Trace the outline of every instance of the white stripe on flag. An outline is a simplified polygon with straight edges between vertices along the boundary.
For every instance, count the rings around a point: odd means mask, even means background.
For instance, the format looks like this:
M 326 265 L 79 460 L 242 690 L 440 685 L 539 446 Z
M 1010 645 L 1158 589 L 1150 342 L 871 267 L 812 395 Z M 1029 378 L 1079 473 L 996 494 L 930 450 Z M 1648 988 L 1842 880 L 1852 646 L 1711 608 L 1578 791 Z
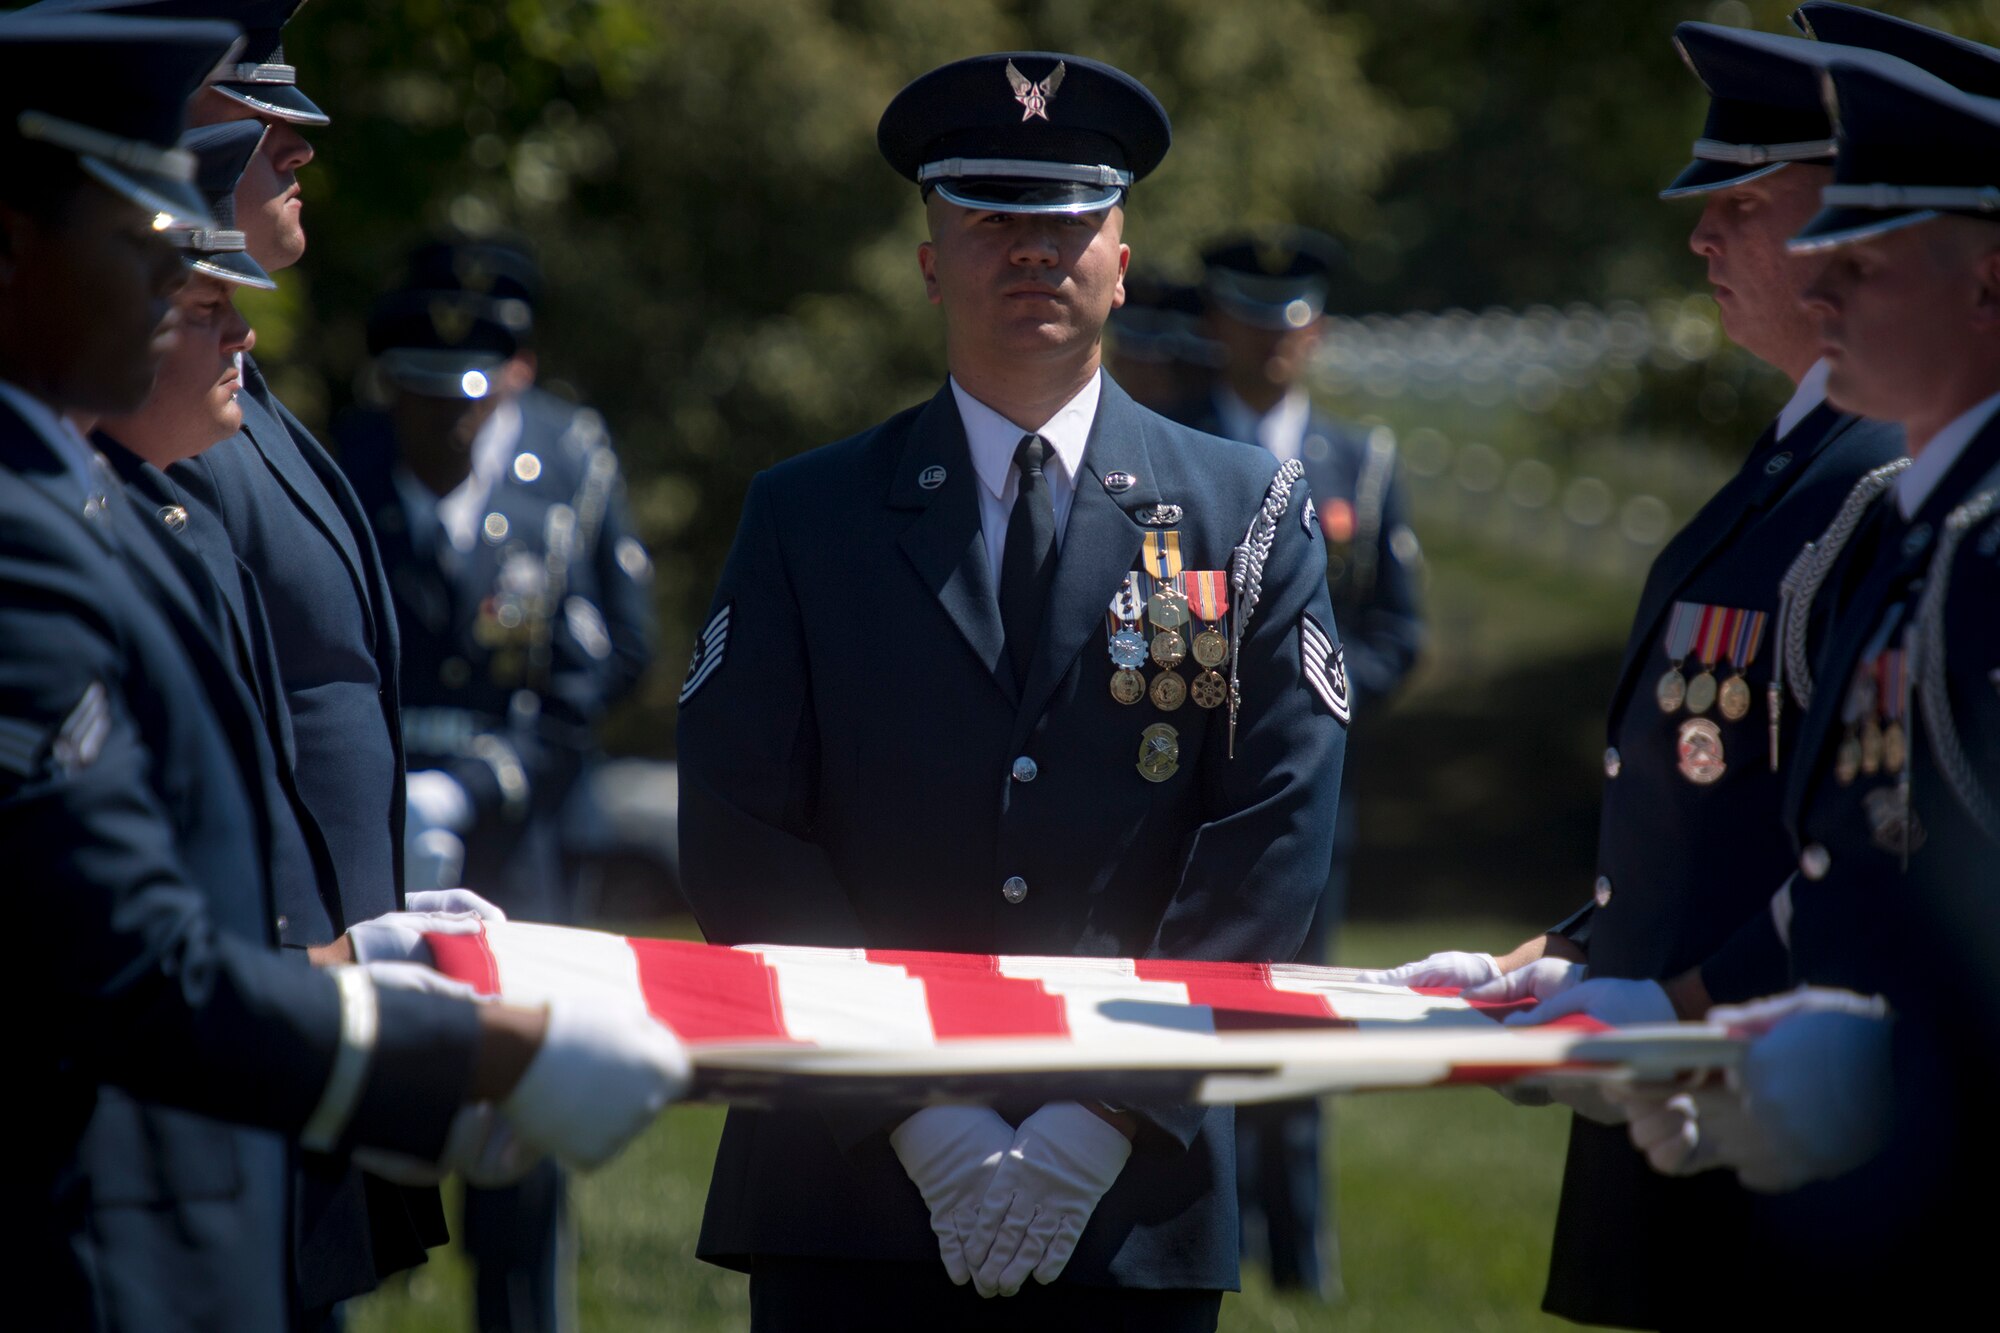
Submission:
M 1340 971 L 1301 964 L 1273 964 L 1270 968 L 1270 983 L 1274 991 L 1321 995 L 1337 1018 L 1356 1022 L 1363 1030 L 1406 1029 L 1420 1023 L 1427 1031 L 1434 1027 L 1483 1029 L 1493 1026 L 1493 1020 L 1456 997 L 1419 995 L 1404 987 L 1357 982 L 1326 975 L 1330 971 Z
M 613 1012 L 624 1011 L 648 1012 L 635 954 L 624 937 L 552 926 L 507 922 L 487 925 L 488 944 L 494 957 L 500 994 L 510 1002 L 535 1006 L 558 998 Z
M 1120 1043 L 1186 1042 L 1191 1038 L 1214 1040 L 1213 1011 L 1207 1006 L 1192 1006 L 1185 984 L 1139 980 L 1132 960 L 1117 959 L 1002 956 L 996 961 L 1001 976 L 1038 980 L 1045 991 L 1064 1000 L 1069 1030 L 1079 1042 L 1104 1041 Z
M 936 1044 L 925 986 L 899 966 L 868 962 L 859 950 L 804 949 L 784 946 L 745 946 L 742 951 L 758 953 L 776 978 L 778 996 L 787 1031 L 792 1037 L 824 1046 L 899 1049 L 930 1047 Z

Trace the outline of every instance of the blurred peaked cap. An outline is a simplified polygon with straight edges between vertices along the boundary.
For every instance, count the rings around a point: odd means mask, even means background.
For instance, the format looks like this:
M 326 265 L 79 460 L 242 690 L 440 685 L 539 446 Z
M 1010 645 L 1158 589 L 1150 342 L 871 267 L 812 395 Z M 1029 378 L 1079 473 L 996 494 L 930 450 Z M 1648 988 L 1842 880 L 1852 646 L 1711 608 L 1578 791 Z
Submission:
M 390 294 L 377 304 L 368 321 L 368 347 L 384 374 L 401 388 L 426 396 L 471 399 L 485 397 L 494 370 L 519 352 L 532 320 L 525 302 L 515 298 L 495 299 L 460 290 L 402 291 Z
M 422 244 L 410 254 L 404 284 L 405 289 L 460 290 L 497 299 L 515 299 L 532 307 L 539 299 L 543 280 L 538 264 L 525 247 L 492 241 L 440 240 Z
M 1222 312 L 1245 323 L 1271 329 L 1304 328 L 1323 314 L 1331 286 L 1331 278 L 1344 257 L 1337 241 L 1323 233 L 1304 227 L 1286 227 L 1231 236 L 1211 244 L 1202 254 L 1207 295 Z
M 237 185 L 265 136 L 267 128 L 258 120 L 237 120 L 191 129 L 180 139 L 180 147 L 196 155 L 196 184 L 206 201 L 214 226 L 177 232 L 176 239 L 190 254 L 190 266 L 196 271 L 236 284 L 269 290 L 277 284 L 247 252 L 245 234 L 236 227 L 234 194 Z
M 1987 97 L 2000 96 L 2000 50 L 1882 13 L 1828 0 L 1809 0 L 1791 15 L 1795 24 L 1819 41 L 1867 49 L 1902 59 L 1964 91 Z
M 211 221 L 195 180 L 196 158 L 178 146 L 189 100 L 216 66 L 237 51 L 240 30 L 226 22 L 147 20 L 89 14 L 63 15 L 20 12 L 0 17 L 0 143 L 34 142 L 74 153 L 85 173 L 135 204 L 159 215 L 158 226 L 203 226 Z
M 296 87 L 296 70 L 284 60 L 281 31 L 307 0 L 43 0 L 22 13 L 109 14 L 151 18 L 228 20 L 244 30 L 245 45 L 228 67 L 218 72 L 214 84 L 217 90 L 263 115 L 299 124 L 325 125 L 330 118 Z
M 1834 155 L 1833 132 L 1820 95 L 1819 73 L 1835 49 L 1806 39 L 1696 22 L 1678 24 L 1673 38 L 1679 54 L 1710 95 L 1710 105 L 1701 136 L 1694 144 L 1694 159 L 1661 194 L 1662 198 L 1684 197 L 1746 182 L 1798 161 L 1830 164 Z
M 1820 251 L 1951 213 L 2000 223 L 2000 100 L 1970 94 L 1899 59 L 1850 49 L 1850 54 L 1831 64 L 1824 77 L 1841 142 L 1834 183 L 1822 190 L 1823 207 L 1790 243 L 1794 252 Z
M 1016 212 L 1074 214 L 1102 211 L 1120 203 L 1127 188 L 1156 169 L 1171 145 L 1171 123 L 1161 104 L 1141 82 L 1108 65 L 1075 55 L 1041 52 L 1004 52 L 964 59 L 935 69 L 908 84 L 890 103 L 878 124 L 878 147 L 898 173 L 963 208 Z

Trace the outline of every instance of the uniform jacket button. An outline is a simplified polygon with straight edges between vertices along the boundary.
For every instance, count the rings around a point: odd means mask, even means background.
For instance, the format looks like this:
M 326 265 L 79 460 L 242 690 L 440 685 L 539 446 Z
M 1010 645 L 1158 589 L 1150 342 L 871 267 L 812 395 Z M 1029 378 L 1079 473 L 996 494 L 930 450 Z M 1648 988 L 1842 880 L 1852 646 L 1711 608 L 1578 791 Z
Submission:
M 1604 770 L 1608 778 L 1617 778 L 1622 768 L 1622 758 L 1617 748 L 1613 746 L 1606 749 L 1604 753 Z
M 1613 891 L 1612 882 L 1608 876 L 1601 875 L 1595 880 L 1594 895 L 1594 901 L 1599 908 L 1606 907 L 1612 899 Z
M 1013 761 L 1011 770 L 1012 776 L 1015 781 L 1024 783 L 1033 781 L 1038 775 L 1038 765 L 1031 757 L 1023 755 L 1018 757 Z
M 1803 849 L 1800 859 L 1800 869 L 1808 880 L 1819 881 L 1828 873 L 1831 863 L 1830 855 L 1823 845 L 1813 842 Z
M 1002 888 L 1002 894 L 1004 899 L 1011 904 L 1019 904 L 1027 897 L 1028 888 L 1026 881 L 1021 876 L 1013 876 L 1004 881 Z
M 289 922 L 287 915 L 281 914 L 276 916 L 274 924 L 277 934 L 282 936 L 288 928 Z

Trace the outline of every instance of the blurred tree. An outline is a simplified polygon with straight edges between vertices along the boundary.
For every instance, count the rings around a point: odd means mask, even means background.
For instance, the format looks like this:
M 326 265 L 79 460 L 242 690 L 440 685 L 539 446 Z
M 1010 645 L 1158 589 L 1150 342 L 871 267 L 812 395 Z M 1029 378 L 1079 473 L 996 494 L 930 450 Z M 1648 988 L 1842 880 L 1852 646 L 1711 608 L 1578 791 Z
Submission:
M 617 745 L 666 750 L 680 665 L 731 536 L 741 495 L 757 468 L 854 431 L 932 392 L 942 372 L 941 343 L 913 261 L 922 226 L 916 191 L 880 161 L 872 134 L 881 109 L 903 82 L 948 59 L 1006 47 L 1071 50 L 1109 60 L 1147 81 L 1175 116 L 1178 141 L 1164 168 L 1135 191 L 1128 238 L 1150 258 L 1186 267 L 1203 236 L 1238 222 L 1308 217 L 1348 228 L 1372 225 L 1370 200 L 1397 156 L 1426 142 L 1428 118 L 1405 114 L 1362 76 L 1359 26 L 1303 0 L 1268 0 L 1243 10 L 1196 0 L 963 0 L 947 7 L 919 0 L 343 0 L 306 9 L 290 46 L 304 85 L 334 116 L 304 181 L 312 250 L 281 296 L 257 310 L 282 393 L 319 421 L 365 392 L 363 318 L 413 242 L 432 230 L 517 231 L 537 244 L 550 282 L 542 319 L 544 375 L 606 412 L 630 474 L 636 512 L 658 558 L 663 661 Z

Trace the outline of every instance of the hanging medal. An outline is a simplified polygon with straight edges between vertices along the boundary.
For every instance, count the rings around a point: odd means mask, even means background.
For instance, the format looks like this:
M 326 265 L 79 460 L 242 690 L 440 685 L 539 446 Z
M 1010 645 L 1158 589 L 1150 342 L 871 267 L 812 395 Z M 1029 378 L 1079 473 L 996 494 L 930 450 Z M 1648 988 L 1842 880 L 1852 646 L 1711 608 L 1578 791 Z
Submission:
M 1682 669 L 1698 627 L 1703 608 L 1696 603 L 1676 602 L 1670 615 L 1666 639 L 1666 651 L 1671 663 L 1669 670 L 1657 680 L 1655 690 L 1656 702 L 1663 713 L 1671 714 L 1679 710 L 1687 699 L 1688 684 Z
M 1124 582 L 1113 596 L 1107 608 L 1108 652 L 1115 670 L 1109 686 L 1114 699 L 1121 704 L 1136 704 L 1145 693 L 1144 679 L 1139 669 L 1146 657 L 1146 641 L 1140 627 L 1146 601 L 1144 586 L 1145 576 L 1138 571 L 1128 571 Z
M 1720 657 L 1732 626 L 1744 613 L 1739 610 L 1714 606 L 1703 606 L 1700 611 L 1693 648 L 1702 669 L 1687 683 L 1685 703 L 1690 714 L 1700 716 L 1716 703 L 1719 689 L 1713 670 Z
M 1728 637 L 1727 654 L 1733 674 L 1720 685 L 1717 702 L 1721 715 L 1729 721 L 1739 721 L 1749 713 L 1754 695 L 1744 675 L 1756 659 L 1768 619 L 1767 612 L 1733 611 L 1735 623 Z
M 1842 701 L 1841 720 L 1846 731 L 1836 750 L 1834 773 L 1840 786 L 1849 786 L 1862 774 L 1864 765 L 1863 719 L 1869 717 L 1875 702 L 1876 686 L 1871 665 L 1866 661 L 1856 670 Z
M 1193 571 L 1183 575 L 1191 616 L 1201 627 L 1194 637 L 1191 650 L 1194 660 L 1203 670 L 1190 685 L 1189 694 L 1198 706 L 1207 709 L 1217 708 L 1228 699 L 1228 684 L 1217 670 L 1229 658 L 1229 641 L 1222 624 L 1229 608 L 1227 571 Z
M 1884 720 L 1882 728 L 1881 759 L 1883 771 L 1898 778 L 1904 775 L 1908 759 L 1907 735 L 1904 722 L 1908 695 L 1907 649 L 1900 648 L 1883 652 L 1877 663 L 1879 709 Z
M 1150 530 L 1145 533 L 1143 548 L 1144 563 L 1153 585 L 1147 605 L 1148 620 L 1155 631 L 1150 646 L 1151 656 L 1157 665 L 1169 672 L 1187 657 L 1187 643 L 1180 631 L 1189 620 L 1187 597 L 1181 587 L 1181 556 L 1178 530 Z M 1177 708 L 1185 697 L 1184 683 L 1175 681 L 1181 692 L 1171 704 L 1162 703 L 1160 681 L 1156 678 L 1154 685 L 1154 701 L 1164 708 Z M 1167 687 L 1170 698 L 1174 687 Z

